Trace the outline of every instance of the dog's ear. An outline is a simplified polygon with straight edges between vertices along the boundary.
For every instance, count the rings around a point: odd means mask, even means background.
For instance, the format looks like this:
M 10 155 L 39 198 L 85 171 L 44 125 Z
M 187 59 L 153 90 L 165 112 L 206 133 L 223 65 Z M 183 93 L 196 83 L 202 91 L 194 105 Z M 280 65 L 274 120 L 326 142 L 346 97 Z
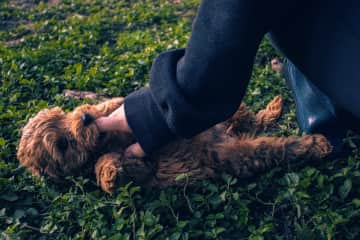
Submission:
M 68 146 L 68 143 L 66 138 L 62 135 L 54 131 L 50 131 L 44 135 L 43 141 L 42 141 L 45 148 L 52 158 L 57 159 L 61 159 L 63 156 L 63 154 L 66 150 Z

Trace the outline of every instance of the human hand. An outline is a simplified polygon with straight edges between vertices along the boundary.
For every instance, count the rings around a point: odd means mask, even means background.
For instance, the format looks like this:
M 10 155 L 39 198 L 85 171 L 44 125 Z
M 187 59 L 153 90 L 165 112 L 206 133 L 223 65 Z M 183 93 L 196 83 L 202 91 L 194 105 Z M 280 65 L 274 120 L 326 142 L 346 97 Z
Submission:
M 126 133 L 132 133 L 132 131 L 129 126 L 126 117 L 124 106 L 124 103 L 123 105 L 106 117 L 101 117 L 96 120 L 96 124 L 101 132 L 114 131 L 120 131 Z M 130 145 L 125 151 L 125 156 L 133 158 L 141 158 L 145 156 L 145 153 L 139 143 L 137 143 Z

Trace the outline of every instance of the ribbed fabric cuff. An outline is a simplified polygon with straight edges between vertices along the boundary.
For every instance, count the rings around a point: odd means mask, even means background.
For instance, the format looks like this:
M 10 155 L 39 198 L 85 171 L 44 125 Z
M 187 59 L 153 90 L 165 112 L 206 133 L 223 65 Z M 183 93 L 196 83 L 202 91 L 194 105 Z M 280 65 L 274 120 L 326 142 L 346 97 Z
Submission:
M 168 126 L 160 111 L 159 107 L 156 103 L 149 88 L 143 88 L 139 90 L 132 93 L 125 98 L 124 109 L 125 107 L 125 112 L 129 126 L 133 132 L 134 135 L 146 154 L 150 154 L 176 137 L 171 131 Z

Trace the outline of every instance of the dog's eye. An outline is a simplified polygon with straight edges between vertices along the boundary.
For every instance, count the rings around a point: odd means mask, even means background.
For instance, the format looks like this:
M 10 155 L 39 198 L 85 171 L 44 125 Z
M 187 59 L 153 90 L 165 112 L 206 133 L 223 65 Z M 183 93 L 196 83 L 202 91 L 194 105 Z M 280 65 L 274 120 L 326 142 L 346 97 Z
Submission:
M 94 122 L 94 118 L 91 114 L 85 113 L 81 116 L 82 121 L 85 127 L 86 126 L 87 126 Z
M 68 143 L 66 139 L 64 138 L 62 138 L 58 140 L 57 143 L 58 148 L 63 151 L 67 149 L 68 145 Z

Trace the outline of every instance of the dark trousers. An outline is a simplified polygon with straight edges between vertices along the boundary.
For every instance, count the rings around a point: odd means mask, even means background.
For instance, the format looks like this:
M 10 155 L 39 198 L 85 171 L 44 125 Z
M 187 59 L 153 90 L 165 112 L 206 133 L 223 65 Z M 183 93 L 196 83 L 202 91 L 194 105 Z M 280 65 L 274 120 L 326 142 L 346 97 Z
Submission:
M 297 117 L 300 127 L 305 121 L 307 111 L 303 108 L 314 108 L 309 110 L 320 113 L 328 110 L 328 117 L 325 121 L 320 132 L 337 135 L 342 135 L 348 129 L 352 129 L 356 131 L 360 131 L 359 117 L 360 97 L 360 75 L 356 68 L 360 68 L 359 52 L 360 46 L 356 47 L 360 42 L 360 29 L 359 24 L 355 24 L 356 20 L 360 21 L 360 5 L 344 1 L 344 9 L 335 9 L 333 4 L 325 5 L 324 12 L 326 17 L 321 17 L 311 14 L 304 18 L 289 18 L 288 21 L 283 21 L 283 25 L 273 29 L 267 36 L 273 46 L 285 59 L 282 73 L 293 94 L 297 107 Z M 311 94 L 316 95 L 315 104 L 311 98 Z M 305 132 L 313 132 L 311 128 L 310 130 L 305 128 Z M 295 61 L 302 70 L 292 62 Z M 327 66 L 322 66 L 326 63 L 332 63 Z M 343 77 L 340 77 L 339 73 L 343 73 Z M 341 18 L 340 14 L 346 14 Z M 324 56 L 320 55 L 323 50 Z M 308 59 L 313 57 L 317 59 Z
M 339 1 L 329 0 L 331 1 L 314 1 L 310 7 L 303 10 L 303 14 L 299 14 L 295 16 L 284 19 L 280 25 L 271 29 L 271 37 L 272 41 L 281 52 L 315 85 L 332 100 L 333 104 L 339 109 L 339 113 L 343 116 L 347 115 L 348 118 L 356 117 L 360 118 L 360 11 L 360 1 L 351 0 Z
M 160 54 L 153 64 L 150 75 L 150 88 L 134 92 L 125 99 L 125 110 L 129 125 L 146 153 L 152 152 L 176 137 L 191 137 L 219 122 L 223 121 L 232 115 L 239 105 L 246 90 L 251 73 L 254 58 L 259 44 L 267 32 L 271 32 L 275 42 L 287 58 L 340 109 L 345 110 L 360 119 L 360 46 L 360 0 L 280 0 L 276 1 L 262 0 L 202 0 L 199 10 L 193 24 L 191 37 L 185 49 L 178 49 Z

